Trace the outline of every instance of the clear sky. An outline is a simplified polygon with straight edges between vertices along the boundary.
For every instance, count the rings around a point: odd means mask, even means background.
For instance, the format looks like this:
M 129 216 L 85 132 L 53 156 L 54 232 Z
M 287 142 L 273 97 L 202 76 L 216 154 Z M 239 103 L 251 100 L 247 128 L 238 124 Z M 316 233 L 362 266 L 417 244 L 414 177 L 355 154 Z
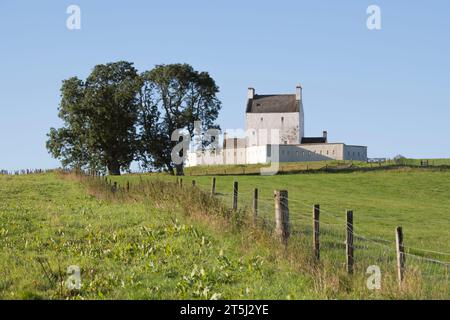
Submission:
M 46 135 L 50 127 L 60 127 L 57 111 L 61 81 L 71 76 L 86 77 L 94 65 L 120 60 L 131 60 L 141 72 L 159 64 L 185 62 L 202 71 L 208 71 L 220 87 L 220 98 L 223 103 L 219 121 L 222 128 L 243 128 L 247 86 L 255 87 L 257 93 L 294 93 L 296 84 L 302 83 L 307 136 L 321 135 L 322 130 L 329 130 L 329 141 L 368 146 L 369 157 L 390 157 L 399 154 L 411 157 L 450 157 L 450 0 L 419 1 L 393 0 L 301 1 L 214 1 L 208 0 L 158 1 L 44 0 L 38 1 L 0 0 L 0 168 L 8 169 L 57 167 L 59 163 L 49 156 L 45 148 Z M 366 27 L 367 8 L 371 3 L 381 7 L 382 30 L 370 30 Z M 81 7 L 81 30 L 68 30 L 66 9 L 71 3 Z

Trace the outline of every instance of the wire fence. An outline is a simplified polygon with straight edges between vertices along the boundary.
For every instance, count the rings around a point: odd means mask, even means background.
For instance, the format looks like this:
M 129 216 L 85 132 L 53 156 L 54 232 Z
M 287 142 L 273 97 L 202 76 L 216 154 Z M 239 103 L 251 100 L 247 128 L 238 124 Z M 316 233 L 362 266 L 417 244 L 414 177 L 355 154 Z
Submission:
M 288 221 L 290 232 L 289 242 L 303 243 L 313 249 L 314 222 L 318 222 L 319 227 L 320 251 L 320 259 L 341 269 L 348 263 L 346 253 L 348 249 L 348 232 L 351 227 L 352 244 L 351 248 L 354 253 L 354 272 L 365 272 L 369 266 L 379 266 L 381 270 L 392 275 L 396 275 L 399 269 L 398 260 L 399 254 L 394 232 L 392 234 L 392 239 L 367 233 L 357 224 L 348 225 L 344 216 L 333 210 L 320 206 L 320 219 L 314 221 L 312 212 L 314 205 L 297 199 L 290 199 L 286 197 L 281 199 L 287 201 L 289 207 L 294 205 L 295 210 L 291 210 Z M 450 253 L 423 248 L 414 247 L 402 244 L 404 251 L 402 258 L 406 265 L 405 270 L 406 276 L 424 279 L 431 286 L 449 284 L 450 262 Z M 257 216 L 253 218 L 261 227 L 273 232 L 277 225 L 275 217 L 275 199 L 266 195 L 258 195 L 257 202 Z M 222 200 L 224 204 L 232 206 L 234 196 L 236 195 L 239 210 L 253 213 L 254 193 L 237 191 L 223 192 L 216 186 L 214 196 Z M 196 183 L 196 187 L 200 188 L 205 192 L 212 192 L 208 185 Z M 383 219 L 372 217 L 366 223 L 377 223 Z
M 401 287 L 405 280 L 418 280 L 428 288 L 449 288 L 450 253 L 426 248 L 413 247 L 403 243 L 403 236 L 402 229 L 398 227 L 391 237 L 376 236 L 363 230 L 361 223 L 353 223 L 353 211 L 346 211 L 346 216 L 340 215 L 336 209 L 331 209 L 327 206 L 321 206 L 296 199 L 289 199 L 286 191 L 275 190 L 273 196 L 263 193 L 248 191 L 239 191 L 239 184 L 234 181 L 230 192 L 229 187 L 222 189 L 214 180 L 214 187 L 204 182 L 198 183 L 194 180 L 177 178 L 173 185 L 190 193 L 189 188 L 195 188 L 199 192 L 201 198 L 210 197 L 220 202 L 232 212 L 250 215 L 255 225 L 281 239 L 286 246 L 300 245 L 302 249 L 310 248 L 312 257 L 316 258 L 318 262 L 333 266 L 337 270 L 346 268 L 349 274 L 366 274 L 370 267 L 376 266 L 387 276 L 393 278 L 397 277 Z M 97 177 L 102 185 L 114 195 L 123 195 L 130 192 L 130 181 L 124 187 L 106 177 Z M 145 183 L 140 176 L 140 182 L 132 186 L 131 191 L 151 192 L 144 188 Z M 151 190 L 164 194 L 164 190 Z M 174 200 L 169 197 L 168 201 Z
M 28 169 L 14 170 L 10 170 L 0 169 L 0 175 L 19 175 L 38 174 L 51 172 L 55 171 L 52 169 Z

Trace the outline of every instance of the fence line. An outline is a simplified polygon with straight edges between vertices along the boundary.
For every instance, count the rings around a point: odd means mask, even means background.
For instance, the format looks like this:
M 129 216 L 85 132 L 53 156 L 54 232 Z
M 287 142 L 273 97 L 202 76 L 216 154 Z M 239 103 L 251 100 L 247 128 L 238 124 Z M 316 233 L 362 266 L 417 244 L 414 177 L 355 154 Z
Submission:
M 354 232 L 354 234 L 361 238 L 367 241 L 370 241 L 378 245 L 382 245 L 378 242 L 394 245 L 396 240 L 388 240 L 380 238 L 372 237 L 370 238 Z M 420 251 L 442 255 L 446 255 L 450 256 L 450 253 L 430 250 L 413 247 L 405 246 L 407 249 Z M 322 205 L 319 212 L 329 214 L 334 218 L 345 224 L 345 219 L 339 217 L 339 215 L 327 209 L 323 209 Z M 260 206 L 263 202 L 268 205 L 266 207 L 272 208 L 274 203 L 274 199 L 264 198 L 260 196 L 258 198 L 258 203 Z M 288 202 L 292 202 L 300 204 L 306 208 L 313 209 L 313 205 L 306 204 L 302 201 L 295 199 L 290 198 Z M 238 193 L 240 201 L 242 201 L 242 196 L 249 196 L 253 194 L 239 191 Z M 290 220 L 293 221 L 304 220 L 304 217 L 290 217 Z M 335 225 L 337 226 L 342 224 L 336 223 L 326 223 L 321 220 L 321 223 L 331 225 Z M 360 227 L 353 226 L 354 229 L 361 230 Z M 231 195 L 233 194 L 225 194 L 221 193 L 220 196 Z M 379 220 L 383 220 L 380 217 Z
M 289 199 L 287 191 L 275 190 L 273 199 L 262 197 L 258 193 L 257 204 L 257 215 L 253 215 L 252 219 L 256 225 L 276 236 L 287 246 L 293 241 L 306 241 L 315 245 L 311 247 L 311 253 L 317 260 L 326 259 L 338 267 L 345 267 L 349 275 L 366 269 L 368 264 L 382 264 L 385 269 L 397 272 L 400 287 L 409 274 L 408 270 L 419 270 L 420 274 L 437 281 L 449 281 L 450 263 L 433 258 L 412 254 L 411 250 L 434 254 L 449 255 L 448 253 L 405 246 L 402 237 L 398 237 L 398 227 L 397 230 L 396 241 L 384 239 L 373 239 L 359 232 L 359 226 L 352 221 L 349 217 L 351 210 L 347 212 L 347 220 L 339 217 L 344 217 L 344 211 L 339 215 L 331 211 L 325 210 L 320 206 L 320 219 L 315 215 L 296 215 L 289 217 L 289 202 L 297 203 L 312 211 L 314 207 L 296 199 Z M 188 187 L 199 189 L 210 196 L 222 199 L 223 204 L 231 209 L 232 214 L 254 211 L 254 202 L 255 193 L 240 192 L 236 181 L 233 182 L 233 194 L 221 194 L 217 187 L 217 182 L 214 178 L 215 185 L 214 194 L 209 186 L 205 192 L 203 184 L 184 184 Z M 128 184 L 126 189 L 106 178 L 100 181 L 114 194 L 128 192 L 135 187 Z M 332 217 L 340 223 L 330 223 L 323 221 L 322 217 Z M 181 181 L 177 179 L 176 184 L 181 187 Z
M 0 170 L 0 175 L 19 175 L 38 174 L 47 173 L 55 171 L 54 169 L 30 169 L 10 170 L 6 170 L 2 169 L 4 170 Z
M 340 214 L 320 206 L 320 216 L 331 218 L 339 223 L 332 223 L 318 219 L 316 215 L 312 217 L 306 213 L 294 211 L 298 214 L 289 215 L 289 208 L 284 215 L 281 209 L 291 203 L 313 210 L 314 205 L 310 205 L 301 200 L 289 198 L 286 192 L 275 191 L 275 198 L 263 197 L 260 191 L 257 196 L 257 215 L 254 215 L 254 222 L 269 228 L 287 245 L 291 236 L 296 236 L 305 232 L 309 233 L 313 241 L 312 253 L 318 260 L 322 256 L 319 252 L 325 252 L 326 248 L 339 249 L 342 245 L 345 251 L 347 273 L 352 274 L 355 267 L 360 267 L 361 257 L 367 254 L 367 259 L 371 258 L 380 262 L 391 263 L 396 259 L 398 264 L 395 268 L 397 269 L 399 284 L 403 282 L 408 266 L 415 267 L 419 264 L 425 264 L 424 268 L 425 274 L 429 275 L 429 270 L 433 271 L 432 276 L 438 279 L 448 279 L 448 270 L 442 274 L 437 272 L 436 265 L 448 269 L 450 264 L 444 261 L 412 254 L 411 250 L 439 255 L 450 256 L 449 253 L 406 246 L 402 243 L 400 253 L 396 244 L 395 237 L 391 240 L 364 235 L 359 225 L 355 225 L 353 221 L 346 221 L 344 211 Z M 221 193 L 215 180 L 216 196 L 225 200 L 229 197 L 237 197 L 232 202 L 234 210 L 247 210 L 253 208 L 254 192 L 242 192 L 233 186 L 234 193 Z M 337 263 L 340 258 L 336 254 L 333 261 Z M 375 251 L 379 254 L 375 258 L 371 254 Z M 414 258 L 408 264 L 406 257 Z M 301 222 L 301 226 L 304 231 L 299 230 Z

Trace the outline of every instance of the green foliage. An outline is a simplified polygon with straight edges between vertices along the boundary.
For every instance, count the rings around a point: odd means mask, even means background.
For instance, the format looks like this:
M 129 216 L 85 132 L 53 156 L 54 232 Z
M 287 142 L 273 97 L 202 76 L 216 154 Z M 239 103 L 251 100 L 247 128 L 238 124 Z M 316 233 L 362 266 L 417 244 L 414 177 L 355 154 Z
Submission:
M 167 170 L 173 174 L 176 165 L 172 162 L 171 152 L 177 141 L 171 141 L 174 130 L 184 130 L 193 136 L 194 130 L 194 121 L 202 121 L 202 129 L 217 128 L 214 122 L 217 118 L 221 105 L 216 96 L 218 88 L 207 72 L 198 72 L 186 64 L 159 65 L 139 76 L 132 63 L 121 61 L 95 67 L 85 82 L 75 77 L 63 81 L 61 92 L 61 100 L 59 108 L 59 116 L 65 124 L 61 129 L 51 128 L 48 135 L 47 148 L 54 158 L 60 159 L 64 167 L 68 166 L 75 168 L 103 171 L 106 167 L 111 175 L 118 175 L 129 168 L 131 162 L 137 158 L 145 169 Z M 183 165 L 177 165 L 177 173 L 183 174 Z
M 51 128 L 47 144 L 47 148 L 54 157 L 62 160 L 63 165 L 80 168 L 88 168 L 97 171 L 107 167 L 110 174 L 120 174 L 120 170 L 128 168 L 134 157 L 136 146 L 136 130 L 135 125 L 137 121 L 138 105 L 137 96 L 142 82 L 132 63 L 122 61 L 103 65 L 97 65 L 93 70 L 85 82 L 73 77 L 64 81 L 61 90 L 61 101 L 59 109 L 59 117 L 64 121 L 64 127 L 59 129 Z
M 215 123 L 222 105 L 216 96 L 219 90 L 214 81 L 207 72 L 198 72 L 189 65 L 185 64 L 170 64 L 168 65 L 159 65 L 150 71 L 144 72 L 142 76 L 144 83 L 142 91 L 142 109 L 140 123 L 142 130 L 139 158 L 146 167 L 164 168 L 173 174 L 175 166 L 179 175 L 183 174 L 183 165 L 174 165 L 171 156 L 171 152 L 177 141 L 172 141 L 171 137 L 173 132 L 178 129 L 185 129 L 192 139 L 194 132 L 194 121 L 202 121 L 202 133 L 211 128 L 219 128 Z M 153 117 L 157 112 L 160 117 Z

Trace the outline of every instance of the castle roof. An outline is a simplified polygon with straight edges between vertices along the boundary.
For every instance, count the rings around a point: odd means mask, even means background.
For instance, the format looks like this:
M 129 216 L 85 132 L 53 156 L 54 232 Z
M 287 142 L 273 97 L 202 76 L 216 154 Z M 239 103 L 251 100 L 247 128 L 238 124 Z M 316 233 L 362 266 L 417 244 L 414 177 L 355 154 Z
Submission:
M 303 137 L 301 140 L 301 144 L 320 144 L 327 143 L 327 138 L 325 137 Z
M 281 94 L 279 95 L 254 95 L 252 99 L 248 99 L 246 113 L 278 113 L 295 112 L 299 112 L 299 102 L 296 98 L 296 94 Z

